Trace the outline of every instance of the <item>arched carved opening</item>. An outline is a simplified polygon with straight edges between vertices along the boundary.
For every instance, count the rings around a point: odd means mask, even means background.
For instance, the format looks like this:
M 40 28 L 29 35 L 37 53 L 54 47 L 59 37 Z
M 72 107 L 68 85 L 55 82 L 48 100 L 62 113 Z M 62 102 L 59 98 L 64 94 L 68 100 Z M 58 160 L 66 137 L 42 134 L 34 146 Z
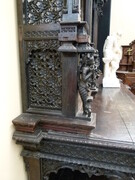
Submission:
M 42 171 L 42 176 L 43 180 L 135 180 L 135 178 L 133 174 L 129 174 L 118 171 L 104 169 L 85 165 L 81 165 L 72 163 L 68 163 L 61 161 L 56 161 L 52 160 L 42 159 L 42 168 L 41 173 Z
M 89 177 L 87 173 L 83 173 L 77 170 L 73 171 L 71 169 L 67 168 L 61 168 L 63 169 L 59 169 L 57 173 L 52 172 L 51 174 L 50 172 L 49 179 L 50 180 L 108 180 L 108 178 L 102 175 L 100 176 L 91 175 L 93 176 Z

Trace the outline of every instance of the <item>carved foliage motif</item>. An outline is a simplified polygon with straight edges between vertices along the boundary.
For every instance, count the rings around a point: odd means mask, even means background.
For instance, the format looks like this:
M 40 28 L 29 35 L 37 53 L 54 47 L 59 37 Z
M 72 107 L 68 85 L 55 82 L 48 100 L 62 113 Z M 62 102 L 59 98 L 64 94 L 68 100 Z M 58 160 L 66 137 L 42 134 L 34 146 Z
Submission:
M 62 12 L 63 2 L 62 0 L 24 0 L 24 23 L 29 24 L 41 24 L 46 23 L 44 24 L 52 23 L 56 23 L 60 21 L 62 16 Z
M 28 94 L 29 106 L 35 108 L 40 108 L 57 109 L 61 109 L 61 102 L 62 84 L 61 65 L 61 61 L 59 53 L 57 51 L 59 44 L 58 40 L 43 40 L 41 41 L 28 41 L 27 44 L 27 58 L 26 65 L 27 69 L 28 85 Z

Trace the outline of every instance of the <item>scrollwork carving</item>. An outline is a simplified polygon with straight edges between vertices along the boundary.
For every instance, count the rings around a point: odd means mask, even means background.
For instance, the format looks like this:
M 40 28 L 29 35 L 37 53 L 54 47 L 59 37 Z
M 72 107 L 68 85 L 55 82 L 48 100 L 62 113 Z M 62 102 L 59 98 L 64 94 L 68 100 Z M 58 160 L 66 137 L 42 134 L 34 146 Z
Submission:
M 26 62 L 28 79 L 28 94 L 29 106 L 35 108 L 60 109 L 61 109 L 62 86 L 62 82 L 61 61 L 59 53 L 57 51 L 58 46 L 59 48 L 59 44 L 58 40 L 45 40 L 43 41 L 28 41 L 27 44 L 27 58 Z
M 60 21 L 62 16 L 63 1 L 61 0 L 41 0 L 25 0 L 24 3 L 24 20 L 26 24 L 41 24 L 56 23 Z

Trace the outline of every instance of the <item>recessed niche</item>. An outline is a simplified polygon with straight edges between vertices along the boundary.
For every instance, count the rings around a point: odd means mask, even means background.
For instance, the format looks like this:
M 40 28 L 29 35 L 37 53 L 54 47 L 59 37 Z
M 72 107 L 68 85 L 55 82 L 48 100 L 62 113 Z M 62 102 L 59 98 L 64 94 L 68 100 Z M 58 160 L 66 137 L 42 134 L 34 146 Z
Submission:
M 89 177 L 88 174 L 84 173 L 81 173 L 81 172 L 77 170 L 73 171 L 70 169 L 66 168 L 64 169 L 60 169 L 57 173 L 57 174 L 52 172 L 51 174 L 50 172 L 49 180 L 107 180 L 109 179 L 104 176 L 98 176 L 92 175 L 92 177 Z

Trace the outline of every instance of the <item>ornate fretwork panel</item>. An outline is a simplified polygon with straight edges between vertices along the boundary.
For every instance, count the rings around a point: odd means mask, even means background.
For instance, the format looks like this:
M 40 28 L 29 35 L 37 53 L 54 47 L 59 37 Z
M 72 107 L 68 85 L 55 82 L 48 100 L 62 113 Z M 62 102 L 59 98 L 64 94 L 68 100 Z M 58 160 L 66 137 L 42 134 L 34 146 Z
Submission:
M 127 174 L 122 172 L 104 169 L 103 168 L 93 167 L 86 165 L 79 164 L 73 163 L 68 163 L 60 161 L 52 160 L 42 159 L 42 176 L 42 180 L 49 180 L 50 178 L 50 174 L 53 173 L 57 174 L 59 171 L 60 170 L 67 168 L 71 170 L 72 173 L 76 171 L 80 171 L 79 172 L 84 174 L 84 173 L 88 176 L 85 176 L 85 179 L 92 179 L 90 178 L 94 175 L 100 178 L 100 176 L 104 176 L 109 180 L 134 180 L 134 175 L 130 174 Z M 69 174 L 65 174 L 63 175 L 67 175 Z M 61 176 L 63 177 L 62 173 Z
M 63 0 L 24 0 L 23 5 L 23 16 L 24 24 L 41 24 L 56 23 L 60 21 L 62 16 Z
M 28 80 L 27 81 L 28 100 L 28 104 L 30 108 L 55 109 L 61 110 L 62 82 L 61 66 L 61 62 L 60 55 L 57 50 L 59 46 L 59 44 L 58 40 L 54 40 L 50 39 L 51 40 L 43 40 L 37 41 L 39 40 L 31 41 L 27 41 L 26 46 L 26 64 L 27 70 L 26 70 Z

